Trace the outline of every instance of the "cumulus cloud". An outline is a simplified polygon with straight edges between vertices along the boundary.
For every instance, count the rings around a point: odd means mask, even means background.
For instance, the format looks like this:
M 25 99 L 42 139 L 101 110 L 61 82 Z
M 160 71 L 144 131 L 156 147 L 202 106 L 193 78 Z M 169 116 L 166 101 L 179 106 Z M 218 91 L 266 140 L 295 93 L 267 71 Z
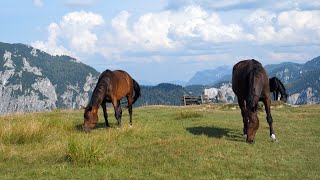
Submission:
M 158 61 L 164 56 L 188 57 L 187 56 L 203 59 L 213 57 L 219 57 L 219 54 L 226 54 L 235 53 L 235 57 L 244 57 L 251 53 L 257 56 L 259 54 L 251 51 L 253 49 L 266 56 L 272 59 L 277 60 L 285 57 L 294 58 L 302 57 L 301 54 L 286 52 L 271 53 L 273 47 L 290 46 L 318 44 L 320 37 L 320 11 L 316 10 L 293 10 L 277 12 L 266 9 L 258 9 L 247 14 L 242 20 L 235 23 L 231 23 L 222 18 L 222 15 L 218 12 L 205 9 L 198 5 L 190 4 L 174 10 L 170 9 L 153 13 L 148 13 L 138 16 L 131 16 L 130 12 L 124 10 L 118 13 L 116 16 L 106 23 L 101 15 L 90 12 L 72 12 L 64 15 L 59 22 L 51 23 L 48 28 L 48 37 L 47 41 L 37 41 L 32 44 L 36 47 L 45 50 L 53 54 L 83 55 L 94 54 L 98 54 L 110 59 L 121 59 L 143 57 L 149 57 Z M 235 5 L 240 3 L 240 1 L 235 0 L 227 3 Z M 217 1 L 223 6 L 225 6 L 224 1 Z M 248 45 L 251 49 L 245 48 Z M 99 31 L 95 30 L 100 27 Z
M 37 7 L 43 7 L 44 4 L 42 0 L 33 0 L 33 4 Z
M 48 40 L 45 42 L 41 41 L 37 41 L 31 44 L 35 47 L 46 51 L 52 54 L 63 55 L 61 54 L 73 55 L 76 53 L 82 53 L 91 54 L 96 52 L 97 50 L 96 44 L 98 40 L 97 34 L 93 31 L 95 27 L 101 26 L 104 24 L 104 20 L 102 16 L 95 14 L 91 12 L 79 11 L 81 12 L 72 12 L 65 15 L 59 23 L 51 23 L 48 28 Z M 62 41 L 67 43 L 70 50 L 68 50 L 58 43 Z
M 74 53 L 68 50 L 61 45 L 58 45 L 57 43 L 57 39 L 61 32 L 59 25 L 55 23 L 51 23 L 48 27 L 48 34 L 49 34 L 47 42 L 42 41 L 38 41 L 31 43 L 32 46 L 39 49 L 54 55 L 68 55 L 73 57 L 77 57 Z
M 272 12 L 261 10 L 257 10 L 247 17 L 245 21 L 249 27 L 251 27 L 253 32 L 252 33 L 254 41 L 263 44 L 277 43 L 278 44 L 304 44 L 315 43 L 319 42 L 320 38 L 320 11 L 299 11 L 295 10 L 282 12 L 277 14 Z
M 253 38 L 248 34 L 244 33 L 242 27 L 236 24 L 224 24 L 221 20 L 218 14 L 206 11 L 199 6 L 195 5 L 190 5 L 177 11 L 166 11 L 155 13 L 148 13 L 141 16 L 135 21 L 128 23 L 130 15 L 127 11 L 123 11 L 111 21 L 113 32 L 108 32 L 106 36 L 106 42 L 116 42 L 111 45 L 119 47 L 116 50 L 109 47 L 108 52 L 104 53 L 106 56 L 111 55 L 115 55 L 118 53 L 124 53 L 127 51 L 174 51 L 187 48 L 190 44 L 217 43 L 221 43 L 236 42 Z

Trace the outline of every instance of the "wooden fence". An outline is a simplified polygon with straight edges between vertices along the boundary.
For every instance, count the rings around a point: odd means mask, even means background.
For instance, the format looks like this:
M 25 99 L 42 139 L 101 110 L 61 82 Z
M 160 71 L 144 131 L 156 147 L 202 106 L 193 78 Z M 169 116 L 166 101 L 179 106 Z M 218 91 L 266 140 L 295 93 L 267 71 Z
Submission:
M 185 106 L 188 105 L 197 105 L 207 103 L 209 102 L 209 100 L 208 96 L 204 95 L 198 96 L 189 96 L 183 95 L 185 96 L 181 97 L 181 100 Z

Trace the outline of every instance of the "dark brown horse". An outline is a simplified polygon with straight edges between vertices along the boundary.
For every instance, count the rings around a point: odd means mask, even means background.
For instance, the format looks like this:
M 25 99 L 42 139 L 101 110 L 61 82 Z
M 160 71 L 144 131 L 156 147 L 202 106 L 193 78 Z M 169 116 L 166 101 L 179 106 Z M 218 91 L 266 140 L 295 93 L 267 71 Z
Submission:
M 120 100 L 125 97 L 127 98 L 128 108 L 129 113 L 130 117 L 130 127 L 132 127 L 132 106 L 141 95 L 140 92 L 140 87 L 138 83 L 126 72 L 121 70 L 111 71 L 106 69 L 100 76 L 96 86 L 94 90 L 90 101 L 84 112 L 84 123 L 83 128 L 87 133 L 94 127 L 98 120 L 98 111 L 100 104 L 103 110 L 106 126 L 109 127 L 106 105 L 107 102 L 111 102 L 113 104 L 116 118 L 118 123 L 118 128 L 120 128 L 121 124 L 122 110 L 120 104 Z M 134 97 L 132 96 L 134 92 Z
M 261 101 L 264 103 L 267 116 L 267 121 L 269 125 L 270 135 L 273 141 L 277 141 L 276 140 L 272 124 L 272 118 L 270 110 L 271 99 L 270 94 L 269 83 L 269 79 L 267 74 L 261 63 L 253 59 L 251 60 L 244 60 L 239 62 L 233 67 L 232 80 L 232 87 L 234 92 L 237 96 L 243 119 L 244 128 L 243 129 L 243 133 L 247 136 L 246 141 L 250 143 L 255 142 L 255 136 L 259 126 L 259 120 L 257 114 L 257 110 L 258 102 Z
M 285 86 L 282 83 L 277 77 L 272 77 L 274 78 L 270 78 L 269 81 L 270 88 L 270 92 L 272 92 L 274 97 L 274 101 L 277 101 L 278 100 L 279 92 L 281 95 L 280 100 L 284 102 L 288 101 L 287 100 L 287 96 L 288 96 L 286 92 Z

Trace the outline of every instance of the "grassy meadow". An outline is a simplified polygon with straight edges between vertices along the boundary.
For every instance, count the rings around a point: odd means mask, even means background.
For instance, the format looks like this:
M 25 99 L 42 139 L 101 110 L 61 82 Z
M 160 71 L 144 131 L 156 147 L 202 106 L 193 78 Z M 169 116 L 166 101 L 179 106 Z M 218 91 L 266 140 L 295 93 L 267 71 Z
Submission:
M 108 109 L 110 128 L 106 129 L 104 125 L 104 120 L 100 109 L 99 122 L 96 129 L 87 135 L 79 129 L 83 122 L 83 111 L 76 111 L 58 110 L 51 112 L 9 115 L 0 116 L 0 179 L 16 179 L 20 178 L 31 179 L 236 179 L 320 179 L 320 105 L 309 105 L 297 107 L 292 107 L 282 104 L 273 104 L 272 111 L 275 132 L 279 143 L 272 143 L 264 111 L 259 112 L 260 125 L 255 144 L 246 144 L 242 135 L 242 119 L 238 105 L 211 104 L 205 105 L 182 107 L 174 107 L 154 106 L 137 108 L 133 108 L 133 128 L 129 128 L 128 112 L 124 109 L 123 118 L 123 129 L 117 129 L 112 109 Z

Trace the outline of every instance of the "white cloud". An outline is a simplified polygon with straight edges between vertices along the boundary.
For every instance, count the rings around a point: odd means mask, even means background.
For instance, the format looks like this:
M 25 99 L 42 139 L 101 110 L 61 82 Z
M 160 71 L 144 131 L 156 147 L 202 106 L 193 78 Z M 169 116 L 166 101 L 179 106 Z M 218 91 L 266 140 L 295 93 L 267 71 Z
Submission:
M 248 15 L 245 19 L 246 23 L 251 24 L 249 25 L 259 26 L 268 25 L 272 24 L 274 19 L 277 17 L 275 13 L 261 9 L 259 9 Z
M 171 32 L 175 37 L 182 38 L 196 38 L 197 40 L 215 43 L 224 42 L 229 42 L 236 41 L 248 38 L 246 34 L 243 33 L 243 28 L 236 24 L 223 24 L 218 14 L 208 12 L 204 10 L 198 6 L 188 6 L 180 12 L 172 14 L 173 18 L 178 17 L 172 24 L 171 28 Z
M 155 13 L 148 13 L 141 16 L 134 22 L 129 23 L 130 15 L 127 11 L 123 11 L 112 20 L 112 25 L 113 31 L 106 34 L 106 43 L 110 48 L 105 50 L 110 52 L 104 52 L 104 55 L 109 56 L 111 55 L 119 57 L 121 53 L 125 53 L 128 51 L 164 51 L 162 52 L 182 50 L 189 46 L 190 43 L 194 44 L 213 43 L 222 43 L 240 41 L 250 39 L 252 39 L 251 35 L 244 33 L 242 27 L 236 24 L 223 24 L 218 14 L 208 12 L 204 10 L 199 6 L 191 5 L 177 11 L 166 11 Z M 110 47 L 118 47 L 115 49 Z
M 311 43 L 318 44 L 320 37 L 320 11 L 313 10 L 307 11 L 296 10 L 277 12 L 265 9 L 261 9 L 251 12 L 240 21 L 232 23 L 225 21 L 222 14 L 218 12 L 214 12 L 193 4 L 174 10 L 168 10 L 152 13 L 148 13 L 132 17 L 128 11 L 122 11 L 105 25 L 105 21 L 101 15 L 90 12 L 72 12 L 64 15 L 60 21 L 52 24 L 48 27 L 48 41 L 36 41 L 32 45 L 53 54 L 63 54 L 83 56 L 93 54 L 98 54 L 110 59 L 129 60 L 136 61 L 139 57 L 159 62 L 161 58 L 172 56 L 190 59 L 193 57 L 202 60 L 223 56 L 225 60 L 225 55 L 234 54 L 229 58 L 236 57 L 246 57 L 251 55 L 259 58 L 264 56 L 276 60 L 287 58 L 295 58 L 302 57 L 301 54 L 287 52 L 284 50 L 280 53 L 271 53 L 273 47 L 290 46 L 295 46 L 299 45 L 307 46 Z M 238 3 L 241 1 L 232 1 L 231 3 Z M 294 51 L 293 47 L 290 51 Z
M 73 57 L 77 57 L 74 53 L 68 50 L 61 45 L 58 45 L 57 43 L 57 39 L 61 32 L 59 25 L 55 23 L 51 23 L 48 27 L 48 34 L 49 34 L 47 42 L 39 41 L 38 41 L 31 43 L 31 46 L 44 51 L 50 54 L 57 55 L 68 55 Z
M 96 34 L 92 31 L 95 27 L 103 25 L 104 23 L 103 17 L 99 15 L 89 12 L 79 11 L 81 12 L 75 12 L 69 13 L 63 17 L 62 21 L 59 24 L 64 37 L 68 40 L 69 40 L 70 46 L 73 49 L 79 52 L 90 53 L 94 53 L 96 48 L 96 43 L 98 39 Z
M 33 4 L 37 7 L 43 7 L 44 3 L 43 4 L 43 0 L 33 0 Z
M 272 12 L 261 10 L 257 10 L 247 17 L 245 21 L 248 27 L 252 27 L 253 32 L 252 33 L 255 42 L 262 44 L 268 44 L 275 43 L 279 45 L 282 44 L 293 44 L 300 45 L 304 44 L 315 43 L 319 42 L 320 38 L 320 11 L 286 11 L 276 14 Z
M 81 12 L 72 12 L 65 15 L 59 23 L 51 23 L 48 28 L 48 38 L 47 42 L 39 41 L 32 43 L 33 46 L 48 52 L 52 54 L 56 54 L 60 55 L 62 54 L 73 55 L 77 53 L 82 53 L 91 54 L 96 52 L 97 50 L 96 44 L 98 40 L 97 35 L 93 31 L 94 27 L 102 26 L 104 23 L 102 16 L 89 12 L 79 11 Z M 70 50 L 64 47 L 59 43 L 66 42 Z M 63 45 L 66 46 L 66 44 Z

